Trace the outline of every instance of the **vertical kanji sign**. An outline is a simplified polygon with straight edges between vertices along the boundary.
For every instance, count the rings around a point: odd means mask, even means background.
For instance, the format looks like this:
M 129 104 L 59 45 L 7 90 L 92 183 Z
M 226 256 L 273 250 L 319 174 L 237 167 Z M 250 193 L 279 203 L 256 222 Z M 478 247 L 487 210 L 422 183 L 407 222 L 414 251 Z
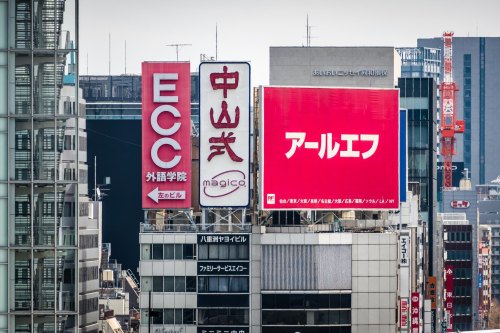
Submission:
M 412 292 L 411 297 L 411 326 L 410 324 L 411 329 L 410 333 L 419 333 L 420 321 L 420 294 L 417 292 Z
M 250 64 L 243 62 L 227 62 L 223 63 L 211 62 L 200 63 L 199 71 L 200 97 L 200 145 L 199 156 L 200 164 L 199 181 L 200 205 L 206 207 L 245 207 L 249 205 L 250 177 Z
M 453 293 L 454 283 L 453 279 L 454 273 L 453 274 L 454 267 L 450 265 L 446 265 L 445 268 L 445 310 L 448 317 L 447 328 L 446 332 L 454 332 L 453 323 Z
M 142 207 L 146 209 L 191 208 L 191 145 L 190 136 L 191 130 L 190 107 L 190 62 L 142 62 L 142 69 Z
M 260 200 L 261 208 L 267 210 L 346 209 L 399 209 L 399 91 L 394 89 L 300 87 L 262 87 L 261 98 L 261 128 L 259 137 L 261 145 L 260 173 L 262 182 Z

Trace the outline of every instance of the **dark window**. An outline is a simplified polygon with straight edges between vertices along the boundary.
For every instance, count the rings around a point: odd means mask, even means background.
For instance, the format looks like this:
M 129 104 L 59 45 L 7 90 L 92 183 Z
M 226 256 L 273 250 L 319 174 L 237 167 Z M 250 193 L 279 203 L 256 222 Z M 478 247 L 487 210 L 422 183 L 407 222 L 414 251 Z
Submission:
M 151 259 L 158 260 L 162 260 L 163 258 L 163 245 L 161 244 L 152 244 L 152 250 L 153 258 Z

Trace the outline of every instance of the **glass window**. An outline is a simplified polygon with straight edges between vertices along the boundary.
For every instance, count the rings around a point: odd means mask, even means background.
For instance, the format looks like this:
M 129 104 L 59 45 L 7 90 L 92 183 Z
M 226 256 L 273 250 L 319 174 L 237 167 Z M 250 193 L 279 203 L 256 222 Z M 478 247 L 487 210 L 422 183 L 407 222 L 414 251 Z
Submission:
M 181 324 L 183 323 L 182 318 L 183 310 L 181 309 L 175 309 L 175 313 L 174 324 Z
M 186 276 L 186 292 L 196 292 L 196 276 Z
M 238 246 L 236 245 L 230 245 L 230 250 L 229 248 L 230 253 L 229 255 L 229 259 L 238 259 Z
M 229 290 L 229 285 L 228 287 L 229 282 L 229 278 L 226 276 L 222 276 L 218 278 L 218 285 L 219 283 L 218 291 L 221 292 L 228 292 Z
M 183 309 L 183 324 L 190 325 L 190 324 L 194 324 L 194 309 Z
M 153 292 L 163 292 L 163 277 L 159 276 L 154 276 L 153 279 Z
M 185 292 L 185 277 L 183 276 L 176 276 L 175 279 L 175 292 Z
M 183 247 L 183 258 L 186 259 L 194 259 L 195 255 L 195 244 L 184 244 Z
M 161 244 L 152 244 L 152 249 L 153 259 L 156 260 L 162 260 L 163 258 L 163 245 Z
M 165 277 L 164 278 L 164 291 L 167 292 L 174 292 L 174 277 L 172 276 L 167 276 Z
M 202 293 L 203 292 L 207 292 L 208 290 L 208 277 L 198 277 L 198 292 Z
M 184 259 L 183 258 L 183 244 L 175 244 L 175 259 L 180 260 Z
M 172 309 L 164 309 L 164 324 L 174 324 L 174 310 Z
M 203 244 L 198 246 L 198 258 L 204 260 L 204 259 L 208 259 L 208 246 L 207 244 Z
M 218 290 L 218 277 L 209 277 L 209 292 L 217 292 Z
M 229 245 L 225 244 L 221 245 L 219 245 L 219 259 L 229 259 Z
M 218 245 L 209 244 L 209 259 L 218 259 Z
M 167 260 L 173 260 L 174 258 L 174 245 L 172 244 L 165 244 L 164 247 L 164 259 Z

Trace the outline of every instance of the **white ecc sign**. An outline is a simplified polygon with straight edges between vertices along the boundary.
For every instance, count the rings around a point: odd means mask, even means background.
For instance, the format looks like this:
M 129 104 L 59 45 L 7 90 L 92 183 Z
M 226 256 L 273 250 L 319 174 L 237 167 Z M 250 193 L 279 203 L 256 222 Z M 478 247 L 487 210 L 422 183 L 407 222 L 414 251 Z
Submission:
M 245 207 L 249 205 L 250 175 L 250 65 L 246 63 L 229 63 L 206 62 L 200 64 L 199 71 L 200 97 L 200 146 L 199 150 L 200 170 L 199 188 L 200 205 L 206 207 Z
M 409 266 L 410 258 L 410 237 L 408 236 L 400 236 L 400 266 L 402 267 Z

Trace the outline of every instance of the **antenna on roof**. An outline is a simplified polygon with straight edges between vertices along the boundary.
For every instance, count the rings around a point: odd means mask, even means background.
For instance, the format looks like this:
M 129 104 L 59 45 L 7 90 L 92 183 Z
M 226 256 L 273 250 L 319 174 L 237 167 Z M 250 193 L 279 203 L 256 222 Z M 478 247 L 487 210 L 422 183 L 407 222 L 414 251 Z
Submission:
M 179 47 L 186 46 L 190 46 L 193 44 L 168 44 L 165 46 L 174 47 L 176 48 L 176 61 L 179 61 Z

